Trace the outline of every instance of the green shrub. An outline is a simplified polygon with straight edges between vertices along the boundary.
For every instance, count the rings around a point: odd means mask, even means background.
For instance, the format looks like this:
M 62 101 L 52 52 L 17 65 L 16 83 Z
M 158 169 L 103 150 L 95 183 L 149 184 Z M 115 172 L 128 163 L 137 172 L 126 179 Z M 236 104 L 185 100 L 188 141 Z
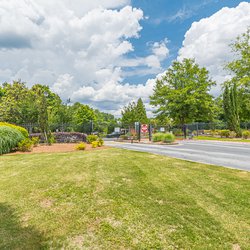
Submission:
M 162 141 L 160 142 L 170 143 L 175 141 L 175 135 L 171 133 L 155 133 L 152 138 L 153 140 L 153 142 L 158 142 Z
M 216 137 L 216 136 L 220 135 L 220 130 L 211 130 L 211 133 L 212 137 Z
M 18 143 L 18 151 L 25 152 L 31 152 L 33 147 L 33 143 L 31 139 L 27 138 L 25 138 L 25 139 Z
M 5 126 L 1 125 L 0 128 L 0 154 L 3 154 L 8 153 L 15 149 L 18 145 L 18 143 L 24 139 L 25 138 L 23 134 L 18 130 L 14 128 L 9 126 Z
M 92 141 L 91 144 L 92 144 L 92 148 L 94 148 L 98 147 L 98 141 Z
M 221 130 L 220 132 L 220 136 L 223 137 L 229 138 L 230 134 L 230 130 Z
M 163 138 L 164 134 L 162 133 L 156 133 L 154 134 L 153 134 L 152 138 L 153 142 L 159 142 L 163 140 Z
M 39 137 L 32 137 L 31 140 L 32 142 L 34 147 L 37 147 L 40 141 Z
M 167 143 L 171 143 L 175 141 L 175 137 L 174 134 L 170 133 L 165 133 L 167 134 L 163 134 L 162 138 L 163 142 Z
M 182 136 L 183 135 L 183 131 L 180 129 L 173 129 L 173 134 L 176 136 Z
M 242 136 L 245 140 L 246 139 L 250 138 L 250 131 L 246 130 L 242 132 Z
M 76 150 L 85 150 L 86 148 L 86 144 L 84 143 L 80 143 L 76 146 Z
M 232 138 L 236 138 L 237 135 L 236 132 L 232 131 L 230 131 L 229 137 Z
M 87 138 L 87 143 L 91 144 L 93 142 L 98 140 L 98 136 L 96 135 L 88 135 Z
M 49 132 L 47 136 L 48 141 L 48 145 L 51 145 L 56 142 L 54 135 L 50 132 Z
M 25 128 L 18 126 L 8 123 L 4 122 L 0 122 L 0 126 L 5 126 L 13 128 L 18 130 L 22 133 L 24 137 L 28 138 L 29 137 L 29 133 L 28 132 Z
M 101 138 L 99 138 L 97 142 L 98 142 L 98 147 L 100 147 L 104 145 L 104 140 Z

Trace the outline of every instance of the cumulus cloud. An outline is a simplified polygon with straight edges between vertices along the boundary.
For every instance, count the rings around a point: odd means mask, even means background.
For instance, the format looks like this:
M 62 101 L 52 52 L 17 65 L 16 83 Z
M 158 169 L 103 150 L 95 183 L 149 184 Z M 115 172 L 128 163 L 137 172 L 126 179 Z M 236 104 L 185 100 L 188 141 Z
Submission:
M 1 82 L 14 80 L 19 78 L 31 85 L 37 83 L 47 84 L 64 99 L 71 98 L 72 101 L 79 101 L 107 111 L 111 111 L 116 114 L 121 107 L 130 101 L 142 97 L 149 109 L 149 97 L 155 83 L 155 79 L 150 79 L 144 84 L 134 85 L 127 83 L 124 79 L 128 76 L 138 75 L 157 74 L 163 71 L 161 64 L 169 57 L 168 40 L 158 41 L 152 41 L 148 43 L 148 54 L 142 58 L 135 55 L 131 38 L 139 38 L 142 28 L 140 24 L 144 17 L 141 9 L 131 7 L 129 0 L 43 0 L 0 0 L 0 78 Z M 228 76 L 228 72 L 223 71 L 223 65 L 234 57 L 228 45 L 240 34 L 245 31 L 250 22 L 250 3 L 243 2 L 235 8 L 224 8 L 213 15 L 192 24 L 191 28 L 187 31 L 182 47 L 179 52 L 178 60 L 187 57 L 195 58 L 198 63 L 208 68 L 215 79 L 221 82 Z M 129 56 L 133 52 L 133 57 Z
M 237 36 L 245 32 L 250 23 L 250 3 L 243 2 L 234 8 L 223 8 L 212 16 L 193 23 L 190 29 L 186 32 L 184 41 L 183 42 L 183 46 L 179 51 L 178 61 L 184 58 L 195 58 L 196 62 L 205 67 L 210 71 L 211 75 L 219 84 L 226 80 L 230 78 L 230 73 L 224 70 L 225 64 L 235 58 L 234 52 L 233 54 L 229 45 L 235 40 Z M 218 94 L 220 90 L 219 85 L 213 90 L 214 94 Z
M 150 54 L 145 57 L 128 57 L 127 54 L 134 51 L 130 38 L 139 38 L 141 29 L 140 21 L 144 18 L 142 10 L 132 7 L 129 0 L 52 0 L 39 0 L 35 1 L 29 0 L 0 0 L 0 57 L 1 73 L 0 80 L 5 81 L 20 79 L 27 82 L 30 86 L 36 83 L 47 84 L 64 99 L 71 98 L 71 100 L 91 104 L 99 108 L 114 109 L 119 108 L 135 97 L 149 95 L 149 87 L 145 85 L 132 85 L 123 82 L 126 75 L 125 69 L 132 68 L 157 72 L 161 70 L 161 63 L 169 54 L 166 41 L 154 42 L 150 45 Z

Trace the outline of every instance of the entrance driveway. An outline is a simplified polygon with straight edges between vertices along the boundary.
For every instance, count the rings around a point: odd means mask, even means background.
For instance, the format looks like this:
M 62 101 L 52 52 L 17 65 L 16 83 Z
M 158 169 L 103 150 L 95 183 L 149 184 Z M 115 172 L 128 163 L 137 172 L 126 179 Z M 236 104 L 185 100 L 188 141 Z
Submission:
M 234 168 L 242 170 L 250 171 L 250 143 L 225 142 L 213 141 L 193 141 L 182 141 L 177 145 L 157 145 L 132 143 L 122 143 L 110 141 L 106 141 L 105 144 L 113 147 L 133 150 L 152 153 L 159 154 L 182 159 L 187 160 L 204 163 L 227 167 Z

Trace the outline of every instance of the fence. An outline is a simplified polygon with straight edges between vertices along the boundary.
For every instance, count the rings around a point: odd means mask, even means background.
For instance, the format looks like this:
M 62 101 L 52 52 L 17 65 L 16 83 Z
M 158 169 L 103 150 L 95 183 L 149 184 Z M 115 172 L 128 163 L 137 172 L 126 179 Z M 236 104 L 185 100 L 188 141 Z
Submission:
M 112 133 L 115 129 L 115 127 L 120 127 L 120 133 L 124 135 L 127 134 L 132 134 L 136 137 L 150 137 L 152 133 L 161 132 L 172 132 L 178 136 L 184 136 L 185 129 L 187 134 L 191 134 L 195 136 L 204 134 L 208 130 L 217 130 L 228 129 L 226 123 L 220 122 L 212 122 L 208 123 L 200 122 L 185 124 L 184 128 L 182 125 L 156 124 L 148 124 L 148 133 L 141 133 L 141 123 L 128 124 L 124 124 L 106 123 L 89 121 L 81 124 L 63 123 L 65 124 L 50 124 L 48 129 L 52 132 L 80 132 L 88 134 L 95 133 L 99 133 L 104 135 Z M 24 127 L 31 133 L 41 132 L 38 124 L 20 124 Z M 241 129 L 250 129 L 250 122 L 248 123 L 241 123 Z

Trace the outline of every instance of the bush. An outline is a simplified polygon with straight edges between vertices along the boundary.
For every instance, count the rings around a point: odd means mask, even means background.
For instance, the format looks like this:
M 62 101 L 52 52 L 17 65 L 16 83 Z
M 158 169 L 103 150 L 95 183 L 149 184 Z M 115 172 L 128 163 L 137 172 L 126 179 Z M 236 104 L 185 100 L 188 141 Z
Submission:
M 33 147 L 33 143 L 31 139 L 27 138 L 25 138 L 25 139 L 18 143 L 18 151 L 25 152 L 31 152 Z
M 223 137 L 229 138 L 230 134 L 230 130 L 221 130 L 220 132 L 220 136 Z
M 4 122 L 0 122 L 0 126 L 5 126 L 10 127 L 16 129 L 22 133 L 24 137 L 28 138 L 29 137 L 29 133 L 28 132 L 25 128 L 18 126 L 8 123 Z
M 153 142 L 157 142 L 162 141 L 163 137 L 163 133 L 157 133 L 153 134 L 152 138 Z
M 242 136 L 245 140 L 246 139 L 250 138 L 250 131 L 246 130 L 242 132 Z
M 175 138 L 174 134 L 170 133 L 155 133 L 152 138 L 153 140 L 153 142 L 158 142 L 163 141 L 161 142 L 169 143 L 174 142 Z
M 76 150 L 85 150 L 86 148 L 86 144 L 84 143 L 80 143 L 76 146 Z
M 37 147 L 40 141 L 39 137 L 32 137 L 31 140 L 32 142 L 34 147 Z
M 49 133 L 48 136 L 48 145 L 52 145 L 53 143 L 57 143 L 56 142 L 55 138 L 53 134 Z
M 104 145 L 104 140 L 101 138 L 99 138 L 97 142 L 98 142 L 98 147 L 100 147 Z
M 171 143 L 175 141 L 175 136 L 174 135 L 170 133 L 166 133 L 165 135 L 164 133 L 162 137 L 163 141 L 163 142 L 167 143 Z
M 232 131 L 230 131 L 230 133 L 229 137 L 232 138 L 236 138 L 237 135 L 236 132 Z
M 98 145 L 98 141 L 92 141 L 91 144 L 92 144 L 92 148 L 96 148 Z
M 183 131 L 180 129 L 175 129 L 177 128 L 173 129 L 173 134 L 176 136 L 182 136 L 183 135 Z
M 93 142 L 98 140 L 98 136 L 96 135 L 88 135 L 87 138 L 87 143 L 91 144 Z
M 22 133 L 18 130 L 12 127 L 8 126 L 0 126 L 0 154 L 3 154 L 8 153 L 15 149 L 18 145 L 18 143 L 24 139 L 25 138 Z

